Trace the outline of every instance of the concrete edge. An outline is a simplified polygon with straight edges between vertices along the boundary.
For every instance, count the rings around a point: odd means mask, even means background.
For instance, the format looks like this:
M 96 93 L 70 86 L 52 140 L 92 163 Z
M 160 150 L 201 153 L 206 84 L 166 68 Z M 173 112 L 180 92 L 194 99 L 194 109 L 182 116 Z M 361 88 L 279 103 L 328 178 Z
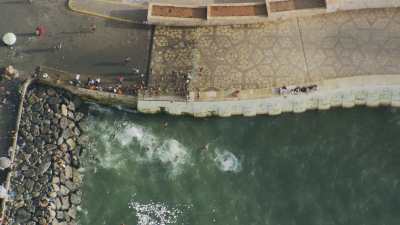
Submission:
M 24 109 L 23 105 L 26 93 L 33 80 L 31 79 L 27 79 L 20 88 L 19 90 L 20 96 L 19 101 L 18 112 L 16 120 L 15 131 L 12 140 L 12 144 L 9 150 L 8 154 L 10 158 L 11 163 L 11 171 L 7 174 L 6 181 L 5 189 L 9 192 L 11 181 L 12 175 L 13 177 L 15 162 L 14 164 L 15 158 L 15 154 L 17 147 L 17 142 L 19 133 L 19 129 L 22 115 Z M 5 214 L 7 200 L 5 199 L 4 198 L 1 204 L 1 213 L 0 217 L 2 223 L 3 222 Z
M 106 15 L 90 11 L 79 9 L 75 7 L 72 5 L 73 0 L 68 0 L 68 8 L 72 11 L 82 14 L 87 15 L 99 17 L 106 19 L 113 20 L 121 22 L 125 22 L 133 24 L 140 24 L 142 25 L 147 23 L 145 23 L 136 21 L 125 19 L 120 18 Z M 112 4 L 111 1 L 110 4 Z M 114 3 L 117 4 L 119 3 Z
M 375 85 L 370 85 L 362 86 L 356 85 L 352 86 L 332 88 L 305 94 L 269 97 L 261 99 L 221 101 L 206 101 L 202 102 L 190 101 L 185 102 L 181 101 L 166 101 L 138 100 L 138 111 L 143 113 L 156 114 L 154 113 L 164 112 L 171 115 L 188 115 L 196 117 L 207 117 L 211 116 L 226 117 L 237 115 L 245 116 L 268 115 L 278 115 L 289 112 L 294 113 L 300 113 L 311 110 L 326 110 L 337 107 L 350 108 L 357 106 L 361 106 L 374 107 L 383 106 L 400 107 L 400 84 L 386 85 Z
M 34 81 L 34 82 L 44 86 L 48 86 L 61 89 L 73 94 L 85 101 L 94 102 L 104 105 L 112 106 L 120 104 L 125 106 L 129 108 L 136 109 L 137 107 L 137 97 L 135 96 L 120 95 L 112 93 L 93 90 L 72 86 L 68 84 L 58 84 L 52 80 L 39 79 Z

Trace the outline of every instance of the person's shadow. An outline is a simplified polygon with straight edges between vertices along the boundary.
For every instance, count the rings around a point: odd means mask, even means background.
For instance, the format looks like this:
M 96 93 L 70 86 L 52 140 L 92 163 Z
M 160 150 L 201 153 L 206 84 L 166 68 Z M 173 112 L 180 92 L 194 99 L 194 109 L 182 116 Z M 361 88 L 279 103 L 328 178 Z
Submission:
M 36 36 L 36 33 L 35 32 L 32 32 L 28 33 L 16 33 L 15 35 L 18 37 L 27 37 Z
M 6 1 L 0 2 L 0 4 L 28 4 L 29 2 L 25 0 L 26 1 L 22 0 L 18 1 L 14 1 L 10 0 L 11 1 Z

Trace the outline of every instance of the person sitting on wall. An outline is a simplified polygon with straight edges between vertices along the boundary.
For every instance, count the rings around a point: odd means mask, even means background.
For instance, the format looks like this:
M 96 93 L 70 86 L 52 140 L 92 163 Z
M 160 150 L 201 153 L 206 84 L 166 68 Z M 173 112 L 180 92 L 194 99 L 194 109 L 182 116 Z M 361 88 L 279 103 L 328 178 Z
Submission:
M 240 90 L 237 90 L 233 92 L 232 95 L 234 97 L 238 97 L 240 93 Z
M 117 90 L 117 94 L 122 95 L 123 94 L 122 87 L 118 87 Z
M 307 87 L 308 91 L 317 91 L 318 90 L 318 86 L 316 85 L 310 85 L 308 86 Z
M 287 95 L 288 94 L 288 90 L 286 86 L 282 86 L 284 87 L 279 88 L 279 94 L 282 95 Z
M 305 93 L 309 92 L 308 91 L 307 87 L 301 87 L 300 90 L 300 92 Z
M 69 81 L 70 84 L 76 86 L 80 86 L 81 83 L 80 78 L 80 74 L 76 74 L 75 79 Z

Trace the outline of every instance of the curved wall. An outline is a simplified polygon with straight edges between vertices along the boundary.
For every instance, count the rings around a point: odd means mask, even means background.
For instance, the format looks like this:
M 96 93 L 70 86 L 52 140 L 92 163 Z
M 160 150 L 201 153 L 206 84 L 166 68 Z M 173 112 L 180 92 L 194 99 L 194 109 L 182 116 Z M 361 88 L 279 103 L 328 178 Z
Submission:
M 387 8 L 400 7 L 400 0 L 267 0 L 258 2 L 227 3 L 223 4 L 183 5 L 179 4 L 166 4 L 154 2 L 149 4 L 148 9 L 148 23 L 157 25 L 174 26 L 194 26 L 223 25 L 248 24 L 266 22 L 273 20 L 304 16 L 308 16 L 328 13 L 345 10 L 365 9 L 374 8 Z

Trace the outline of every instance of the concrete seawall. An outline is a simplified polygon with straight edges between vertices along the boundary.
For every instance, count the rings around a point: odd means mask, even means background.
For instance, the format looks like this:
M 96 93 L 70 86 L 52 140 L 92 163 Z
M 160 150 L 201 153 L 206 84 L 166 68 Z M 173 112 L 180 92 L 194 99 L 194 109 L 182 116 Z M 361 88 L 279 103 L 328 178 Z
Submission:
M 8 152 L 10 159 L 10 160 L 14 166 L 12 166 L 11 170 L 7 175 L 5 183 L 5 189 L 10 193 L 10 189 L 11 179 L 15 172 L 14 170 L 15 162 L 15 155 L 17 147 L 17 143 L 22 114 L 24 109 L 23 104 L 25 97 L 27 91 L 33 80 L 29 79 L 22 84 L 22 85 L 19 90 L 19 98 L 18 113 L 16 119 L 16 123 L 14 132 L 11 145 Z M 4 213 L 6 209 L 6 205 L 7 201 L 3 200 L 1 203 L 1 210 L 0 221 L 4 221 Z
M 301 113 L 310 110 L 327 110 L 334 107 L 339 107 L 350 108 L 356 106 L 367 106 L 372 107 L 385 106 L 400 107 L 400 81 L 397 76 L 372 76 L 370 77 L 354 77 L 347 79 L 340 79 L 324 82 L 319 85 L 320 89 L 314 93 L 283 96 L 277 96 L 251 100 L 209 101 L 197 101 L 181 102 L 167 101 L 139 100 L 138 105 L 138 111 L 145 113 L 152 113 L 165 112 L 172 115 L 192 115 L 196 117 L 218 116 L 223 117 L 228 117 L 234 115 L 252 116 L 261 115 L 277 115 L 287 112 Z
M 325 80 L 318 83 L 319 90 L 308 94 L 301 93 L 297 95 L 280 96 L 272 93 L 256 99 L 234 99 L 230 98 L 225 100 L 191 101 L 178 100 L 177 98 L 164 97 L 156 98 L 146 98 L 134 96 L 118 95 L 111 93 L 88 90 L 88 89 L 74 87 L 66 84 L 62 85 L 48 80 L 38 80 L 36 82 L 66 90 L 80 97 L 84 100 L 94 101 L 101 104 L 108 105 L 119 105 L 129 108 L 136 109 L 140 112 L 148 114 L 153 114 L 163 112 L 173 115 L 191 115 L 195 117 L 201 117 L 214 116 L 227 117 L 235 115 L 251 116 L 262 115 L 278 115 L 282 113 L 289 112 L 300 113 L 309 110 L 327 110 L 334 107 L 339 107 L 350 108 L 356 106 L 367 106 L 372 107 L 385 106 L 400 107 L 400 75 L 368 75 L 366 76 L 358 76 Z

